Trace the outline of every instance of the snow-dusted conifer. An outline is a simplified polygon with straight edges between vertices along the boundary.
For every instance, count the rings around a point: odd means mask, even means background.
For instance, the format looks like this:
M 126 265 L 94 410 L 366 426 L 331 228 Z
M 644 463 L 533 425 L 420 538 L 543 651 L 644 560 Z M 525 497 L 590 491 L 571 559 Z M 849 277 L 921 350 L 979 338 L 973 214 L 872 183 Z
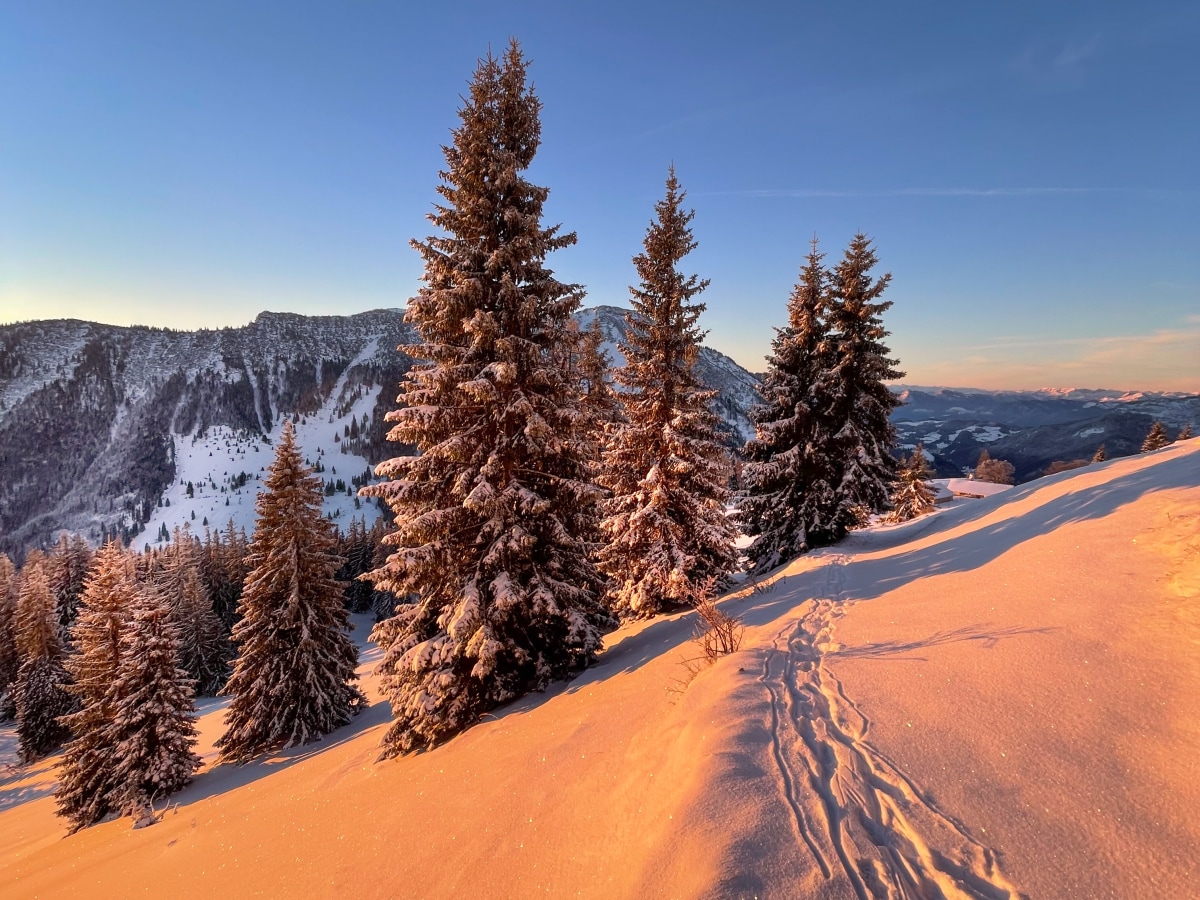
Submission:
M 366 700 L 356 686 L 357 649 L 349 637 L 349 620 L 343 601 L 343 586 L 334 576 L 342 561 L 333 553 L 334 539 L 331 525 L 322 517 L 322 482 L 303 461 L 291 424 L 286 422 L 256 504 L 257 522 L 247 561 L 250 567 L 240 602 L 240 620 L 232 633 L 239 649 L 233 671 L 222 693 L 232 698 L 226 717 L 227 731 L 217 743 L 222 761 L 243 763 L 267 751 L 311 742 L 347 723 L 363 706 Z
M 1149 432 L 1141 445 L 1141 452 L 1150 452 L 1158 450 L 1169 445 L 1171 442 L 1164 425 L 1161 421 L 1156 420 L 1153 424 Z
M 766 373 L 759 388 L 762 402 L 749 413 L 757 434 L 744 447 L 743 490 L 738 513 L 745 534 L 755 539 L 745 551 L 753 572 L 765 572 L 831 538 L 833 530 L 827 521 L 837 510 L 829 431 L 824 416 L 829 388 L 830 348 L 826 324 L 828 276 L 815 238 L 788 302 L 788 324 L 776 332 Z
M 696 323 L 706 304 L 694 301 L 709 282 L 681 272 L 678 265 L 696 245 L 689 225 L 695 213 L 681 208 L 684 197 L 672 166 L 667 177 L 665 198 L 656 203 L 656 217 L 645 234 L 644 251 L 633 259 L 640 285 L 631 288 L 633 312 L 627 315 L 627 344 L 621 347 L 627 363 L 614 376 L 626 390 L 618 394 L 628 423 L 617 427 L 605 456 L 601 483 L 613 493 L 603 504 L 605 544 L 599 555 L 601 569 L 610 576 L 612 606 L 624 618 L 650 617 L 676 604 L 687 603 L 710 577 L 722 583 L 736 567 L 735 528 L 725 515 L 730 467 L 728 454 L 717 438 L 717 418 L 708 405 L 717 392 L 703 389 L 694 370 L 703 334 Z
M 826 415 L 832 440 L 832 460 L 839 474 L 834 484 L 839 504 L 827 525 L 830 538 L 839 539 L 848 529 L 862 522 L 865 516 L 888 508 L 898 464 L 889 451 L 895 445 L 895 432 L 888 415 L 901 403 L 884 382 L 904 377 L 883 340 L 890 334 L 883 328 L 882 315 L 893 303 L 880 299 L 891 279 L 890 273 L 875 279 L 869 273 L 878 260 L 869 238 L 860 232 L 853 238 L 842 259 L 831 271 L 829 322 L 834 357 Z
M 15 567 L 7 555 L 0 552 L 0 697 L 5 696 L 16 678 L 19 662 L 16 641 L 16 596 Z M 0 721 L 7 717 L 0 711 Z
M 930 511 L 934 508 L 935 493 L 928 481 L 934 474 L 926 458 L 923 445 L 918 443 L 910 456 L 905 459 L 900 466 L 898 482 L 892 500 L 893 509 L 889 517 L 892 522 L 904 522 Z
M 169 608 L 158 591 L 142 590 L 123 631 L 119 664 L 107 698 L 113 714 L 108 734 L 111 749 L 108 805 L 115 811 L 140 819 L 157 803 L 186 785 L 202 762 L 193 750 L 196 742 L 195 708 L 193 701 L 194 682 L 179 665 L 179 644 Z
M 1176 441 L 1188 440 L 1192 438 L 1194 435 L 1193 429 L 1191 423 L 1186 423 L 1176 437 Z
M 70 633 L 74 652 L 63 664 L 74 681 L 67 690 L 78 699 L 80 709 L 62 719 L 71 734 L 58 769 L 59 788 L 56 792 L 58 814 L 71 820 L 74 830 L 97 822 L 109 812 L 114 783 L 112 779 L 112 750 L 109 731 L 114 716 L 109 695 L 119 666 L 123 628 L 138 601 L 138 591 L 129 554 L 114 540 L 105 545 L 96 555 L 83 586 L 76 618 Z
M 221 623 L 215 612 L 208 588 L 201 576 L 201 549 L 186 527 L 176 527 L 171 545 L 163 552 L 162 572 L 155 578 L 155 585 L 162 594 L 170 610 L 180 644 L 180 664 L 196 682 L 197 692 L 203 695 L 213 695 L 220 689 L 226 676 L 225 651 Z
M 379 624 L 371 636 L 386 653 L 380 669 L 395 719 L 383 742 L 384 756 L 432 746 L 474 723 L 482 713 L 584 667 L 595 657 L 608 619 L 599 600 L 600 579 L 591 559 L 597 490 L 589 481 L 587 438 L 578 387 L 563 361 L 575 349 L 569 318 L 580 304 L 582 288 L 559 282 L 545 263 L 548 253 L 575 243 L 575 236 L 540 224 L 548 191 L 524 177 L 540 143 L 540 102 L 526 82 L 526 63 L 515 40 L 501 57 L 480 60 L 445 157 L 440 204 L 429 218 L 443 233 L 413 244 L 425 260 L 424 285 L 405 313 L 422 343 L 400 348 L 419 362 L 404 381 L 388 439 L 417 446 L 419 453 L 381 463 L 376 473 L 390 480 L 362 492 L 385 500 L 395 515 L 396 530 L 384 539 L 395 550 L 371 576 L 379 587 L 416 602 L 399 604 L 395 616 Z
M 1104 444 L 1100 444 L 1091 459 L 1091 463 L 1098 463 L 1108 460 L 1107 452 Z
M 22 661 L 13 690 L 21 758 L 27 762 L 36 759 L 55 749 L 69 734 L 58 718 L 75 710 L 74 698 L 65 690 L 70 679 L 61 662 L 63 652 L 56 611 L 56 601 L 45 570 L 46 562 L 42 553 L 31 553 L 22 571 L 17 610 L 17 648 Z

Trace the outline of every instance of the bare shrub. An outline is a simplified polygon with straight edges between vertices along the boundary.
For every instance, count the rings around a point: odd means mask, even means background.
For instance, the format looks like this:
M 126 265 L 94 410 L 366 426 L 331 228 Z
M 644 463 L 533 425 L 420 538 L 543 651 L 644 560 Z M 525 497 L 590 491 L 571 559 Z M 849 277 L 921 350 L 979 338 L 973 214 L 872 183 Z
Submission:
M 731 616 L 719 608 L 715 601 L 716 579 L 711 577 L 703 582 L 693 595 L 692 604 L 697 613 L 693 640 L 700 645 L 704 653 L 704 658 L 711 662 L 721 657 L 737 651 L 741 643 L 744 627 L 740 617 Z

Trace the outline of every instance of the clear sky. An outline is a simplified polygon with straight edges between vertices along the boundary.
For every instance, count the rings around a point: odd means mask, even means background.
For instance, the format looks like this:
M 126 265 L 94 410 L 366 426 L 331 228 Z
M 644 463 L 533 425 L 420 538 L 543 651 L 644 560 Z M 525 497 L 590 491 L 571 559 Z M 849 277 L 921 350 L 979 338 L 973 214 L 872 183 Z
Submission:
M 427 233 L 441 155 L 476 58 L 515 35 L 523 44 L 543 107 L 543 144 L 531 176 L 551 189 L 547 218 L 578 232 L 579 244 L 550 258 L 560 278 L 586 284 L 589 304 L 627 305 L 632 264 L 672 160 L 696 213 L 690 269 L 709 279 L 709 343 L 758 371 L 812 234 L 834 260 L 857 229 L 870 234 L 893 281 L 886 323 L 909 383 L 994 387 L 1078 386 L 1200 391 L 1200 11 L 1196 3 L 648 2 L 458 3 L 0 0 L 0 321 L 61 317 L 185 327 L 243 324 L 264 309 L 336 314 L 403 304 L 417 289 L 421 263 L 407 240 Z

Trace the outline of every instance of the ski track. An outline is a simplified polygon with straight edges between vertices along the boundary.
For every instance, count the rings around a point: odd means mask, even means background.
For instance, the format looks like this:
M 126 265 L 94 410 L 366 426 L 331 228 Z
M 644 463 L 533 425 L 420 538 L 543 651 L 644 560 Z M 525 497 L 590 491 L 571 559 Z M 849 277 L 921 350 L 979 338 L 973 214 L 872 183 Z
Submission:
M 900 769 L 868 740 L 870 721 L 846 694 L 842 685 L 825 664 L 824 657 L 832 642 L 833 625 L 854 601 L 846 596 L 846 556 L 838 553 L 827 566 L 822 598 L 814 599 L 800 621 L 783 629 L 765 654 L 760 679 L 770 698 L 773 755 L 783 796 L 791 812 L 800 850 L 811 855 L 825 879 L 845 876 L 858 900 L 931 900 L 935 898 L 972 898 L 976 900 L 1014 900 L 1024 897 L 1000 871 L 997 854 L 975 839 L 964 824 L 934 804 Z M 934 846 L 957 847 L 957 851 L 941 851 Z

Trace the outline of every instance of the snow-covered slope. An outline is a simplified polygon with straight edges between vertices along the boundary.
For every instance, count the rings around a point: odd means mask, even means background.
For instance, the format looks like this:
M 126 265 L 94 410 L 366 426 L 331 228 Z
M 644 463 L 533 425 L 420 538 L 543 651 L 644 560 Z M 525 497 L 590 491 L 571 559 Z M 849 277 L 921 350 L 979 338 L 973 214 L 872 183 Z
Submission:
M 18 554 L 30 546 L 49 543 L 60 529 L 79 533 L 94 544 L 110 533 L 133 539 L 137 546 L 156 540 L 163 526 L 237 523 L 249 526 L 263 453 L 285 417 L 304 421 L 298 437 L 314 462 L 321 455 L 327 481 L 349 480 L 396 451 L 386 443 L 385 413 L 394 407 L 398 386 L 411 361 L 395 348 L 415 340 L 399 310 L 378 310 L 350 316 L 308 317 L 284 313 L 263 313 L 246 327 L 184 332 L 140 327 L 125 328 L 73 321 L 42 321 L 0 326 L 0 470 L 0 550 Z M 706 348 L 700 358 L 700 379 L 721 393 L 715 404 L 733 444 L 746 439 L 754 379 L 727 357 Z M 623 311 L 607 307 L 579 313 L 583 322 L 599 315 L 615 337 L 623 331 Z M 359 511 L 343 490 L 326 503 L 326 512 L 344 522 Z M 189 480 L 194 492 L 181 505 Z
M 8 772 L 0 784 L 0 894 L 6 898 L 80 896 L 531 897 L 1095 897 L 1195 897 L 1199 846 L 1200 670 L 1200 439 L 1047 478 L 988 499 L 956 502 L 912 522 L 860 531 L 838 547 L 801 558 L 761 585 L 734 593 L 724 605 L 747 625 L 742 650 L 691 677 L 684 660 L 696 656 L 688 614 L 625 627 L 610 636 L 599 664 L 568 684 L 511 705 L 433 752 L 376 763 L 387 713 L 370 672 L 379 657 L 368 649 L 361 670 L 374 705 L 354 723 L 321 742 L 241 767 L 213 766 L 224 701 L 207 701 L 200 726 L 206 767 L 153 827 L 132 831 L 128 820 L 103 823 L 68 837 L 54 815 L 50 764 Z M 12 753 L 11 728 L 4 728 L 0 743 Z

